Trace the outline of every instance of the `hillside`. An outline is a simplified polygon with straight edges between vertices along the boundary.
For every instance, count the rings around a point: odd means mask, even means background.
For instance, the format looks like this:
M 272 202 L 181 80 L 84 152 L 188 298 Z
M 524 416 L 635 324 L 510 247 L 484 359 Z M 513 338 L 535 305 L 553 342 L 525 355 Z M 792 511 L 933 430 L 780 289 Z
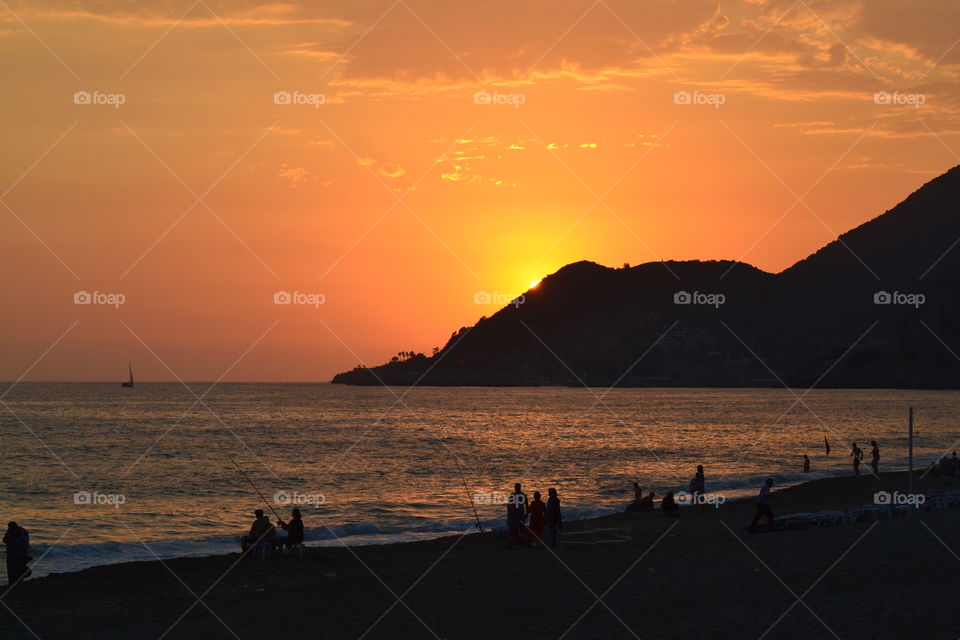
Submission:
M 960 298 L 957 294 L 960 277 L 960 203 L 960 167 L 955 167 L 917 190 L 896 207 L 850 231 L 777 275 L 744 264 L 725 261 L 656 262 L 616 269 L 584 261 L 565 266 L 525 294 L 524 304 L 507 306 L 471 327 L 458 330 L 437 354 L 338 374 L 332 382 L 353 384 L 502 385 L 745 386 L 810 386 L 833 387 L 960 388 L 960 362 L 949 350 L 960 355 Z M 698 293 L 705 304 L 676 304 L 677 292 Z

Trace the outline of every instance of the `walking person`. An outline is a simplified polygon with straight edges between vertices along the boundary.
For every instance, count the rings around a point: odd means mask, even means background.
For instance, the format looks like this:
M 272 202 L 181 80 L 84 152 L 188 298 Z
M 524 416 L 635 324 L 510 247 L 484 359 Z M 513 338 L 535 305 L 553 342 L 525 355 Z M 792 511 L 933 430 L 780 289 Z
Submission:
M 768 522 L 768 531 L 774 531 L 774 515 L 771 506 L 771 489 L 774 483 L 773 478 L 768 478 L 760 490 L 757 498 L 756 507 L 756 512 L 749 528 L 750 533 L 755 533 L 757 525 L 761 518 L 766 517 Z
M 859 476 L 860 474 L 859 468 L 863 458 L 863 454 L 862 450 L 858 447 L 856 442 L 852 442 L 852 449 L 850 454 L 853 458 L 853 464 L 854 470 L 856 475 Z
M 803 472 L 805 473 L 809 473 L 810 471 L 810 461 L 809 457 L 805 454 L 803 456 Z
M 870 463 L 873 469 L 873 473 L 878 475 L 879 471 L 878 468 L 880 456 L 880 451 L 877 443 L 874 439 L 872 442 L 871 440 L 872 449 L 871 453 L 872 459 Z
M 559 499 L 556 488 L 548 488 L 548 500 L 546 506 L 546 521 L 550 535 L 550 547 L 556 548 L 562 526 L 562 517 Z

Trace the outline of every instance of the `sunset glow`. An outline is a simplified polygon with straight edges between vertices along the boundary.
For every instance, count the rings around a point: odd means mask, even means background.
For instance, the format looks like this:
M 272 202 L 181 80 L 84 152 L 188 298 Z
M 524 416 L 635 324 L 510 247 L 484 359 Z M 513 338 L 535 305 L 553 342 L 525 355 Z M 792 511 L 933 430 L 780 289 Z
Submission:
M 566 264 L 586 258 L 612 267 L 663 259 L 741 259 L 768 271 L 780 271 L 854 226 L 881 214 L 929 179 L 960 162 L 959 48 L 951 28 L 960 18 L 956 2 L 925 2 L 926 19 L 917 21 L 910 2 L 845 0 L 796 3 L 778 0 L 609 2 L 377 3 L 199 3 L 174 9 L 164 3 L 102 2 L 82 8 L 57 0 L 44 3 L 10 2 L 0 43 L 11 61 L 2 113 L 6 126 L 0 235 L 4 269 L 31 277 L 5 279 L 3 378 L 16 379 L 60 336 L 58 347 L 30 371 L 28 380 L 116 379 L 132 359 L 142 379 L 216 379 L 229 369 L 226 380 L 322 380 L 359 363 L 380 364 L 401 348 L 427 352 L 497 306 L 476 304 L 477 291 L 513 296 Z M 77 291 L 124 294 L 121 306 L 74 304 Z M 273 304 L 277 291 L 313 295 L 314 303 Z

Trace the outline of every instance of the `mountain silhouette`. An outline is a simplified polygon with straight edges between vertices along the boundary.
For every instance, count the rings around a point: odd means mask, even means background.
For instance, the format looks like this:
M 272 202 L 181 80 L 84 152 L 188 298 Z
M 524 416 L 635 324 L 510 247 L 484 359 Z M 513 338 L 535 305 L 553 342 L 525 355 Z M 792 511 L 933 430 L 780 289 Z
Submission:
M 335 376 L 332 382 L 345 384 L 672 386 L 774 386 L 864 388 L 960 388 L 960 237 L 960 167 L 956 167 L 921 187 L 893 209 L 855 228 L 776 275 L 744 263 L 729 261 L 666 261 L 613 269 L 588 261 L 568 264 L 524 294 L 522 304 L 509 304 L 469 328 L 458 329 L 443 348 L 431 356 L 417 354 L 376 367 L 361 367 Z

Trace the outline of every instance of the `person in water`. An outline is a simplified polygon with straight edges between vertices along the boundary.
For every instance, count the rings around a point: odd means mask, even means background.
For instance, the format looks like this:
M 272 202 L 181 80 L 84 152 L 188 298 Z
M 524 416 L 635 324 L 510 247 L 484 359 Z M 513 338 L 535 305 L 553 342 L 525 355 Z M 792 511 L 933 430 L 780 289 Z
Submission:
M 674 493 L 673 491 L 667 493 L 661 502 L 660 509 L 664 516 L 673 517 L 679 517 L 679 507 L 674 498 Z
M 551 548 L 556 547 L 562 525 L 562 517 L 559 499 L 556 488 L 548 488 L 548 499 L 546 507 L 546 521 L 550 535 L 550 543 Z
M 651 490 L 640 502 L 640 511 L 654 511 L 654 503 L 655 493 Z
M 853 464 L 854 470 L 856 475 L 859 476 L 860 474 L 859 468 L 863 458 L 863 454 L 862 450 L 858 447 L 856 442 L 852 442 L 852 449 L 850 454 L 853 458 Z
M 810 471 L 810 461 L 809 457 L 805 454 L 803 456 L 803 472 L 805 473 L 809 473 Z
M 546 516 L 546 504 L 542 501 L 540 492 L 535 491 L 533 495 L 533 500 L 529 506 L 528 545 L 533 546 L 538 546 L 542 544 L 544 527 Z
M 284 546 L 290 548 L 298 544 L 302 544 L 304 540 L 304 527 L 300 510 L 296 507 L 291 511 L 292 519 L 288 524 L 278 518 L 277 523 L 288 534 L 280 540 L 280 546 Z
M 12 587 L 22 580 L 30 576 L 32 572 L 28 567 L 28 563 L 31 559 L 29 555 L 29 532 L 14 521 L 10 521 L 2 541 L 5 545 L 8 582 L 8 587 Z
M 877 443 L 874 439 L 871 443 L 872 447 L 871 453 L 872 459 L 870 463 L 874 474 L 878 474 L 879 470 L 878 468 L 880 457 L 880 451 Z
M 512 548 L 520 545 L 522 537 L 524 533 L 524 523 L 526 519 L 527 511 L 527 498 L 521 489 L 521 483 L 515 483 L 514 492 L 509 495 L 507 505 L 507 548 Z
M 771 506 L 771 489 L 774 483 L 773 478 L 768 478 L 760 489 L 756 503 L 756 511 L 749 529 L 750 533 L 754 533 L 761 518 L 766 517 L 768 522 L 768 531 L 774 531 L 774 515 Z
M 255 509 L 255 519 L 250 528 L 248 535 L 241 537 L 241 548 L 244 553 L 251 547 L 263 542 L 267 542 L 275 549 L 277 545 L 277 539 L 276 530 L 270 522 L 269 518 L 265 517 L 262 509 Z

